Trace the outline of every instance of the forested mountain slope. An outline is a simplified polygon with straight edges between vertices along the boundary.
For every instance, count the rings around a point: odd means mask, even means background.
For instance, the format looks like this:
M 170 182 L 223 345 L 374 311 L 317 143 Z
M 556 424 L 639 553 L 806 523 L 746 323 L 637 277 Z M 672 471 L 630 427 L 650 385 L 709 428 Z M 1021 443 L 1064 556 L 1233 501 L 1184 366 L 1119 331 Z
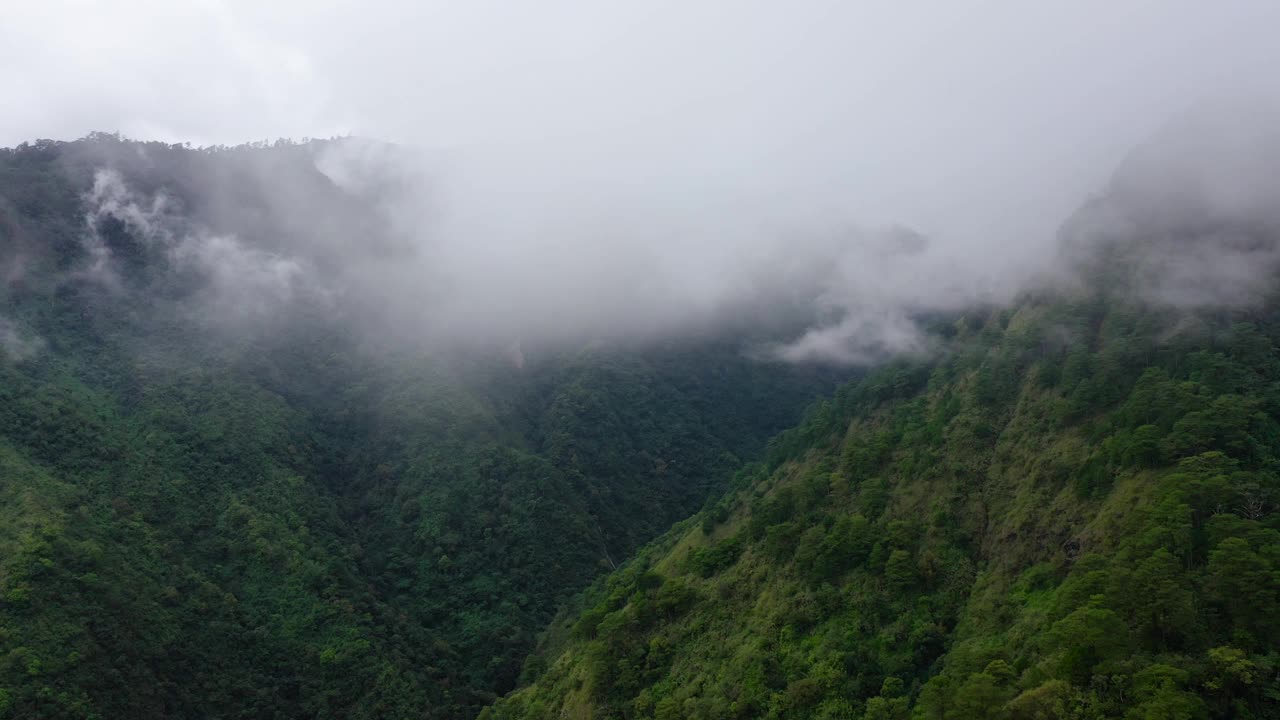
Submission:
M 894 366 L 842 390 L 801 427 L 779 438 L 773 458 L 712 510 L 648 549 L 589 596 L 588 609 L 574 620 L 567 648 L 546 648 L 545 671 L 532 686 L 499 703 L 489 717 L 936 717 L 940 718 L 1137 717 L 1267 717 L 1275 710 L 1280 542 L 1275 504 L 1280 324 L 1261 316 L 1187 337 L 1162 338 L 1166 326 L 1146 312 L 1084 304 L 1028 304 L 1017 311 L 962 319 L 957 337 L 971 346 L 935 367 Z M 1063 327 L 1088 339 L 1073 352 L 1053 339 Z
M 747 360 L 736 338 L 706 336 L 627 346 L 608 342 L 449 350 L 379 341 L 368 302 L 329 303 L 330 289 L 301 283 L 299 273 L 339 268 L 339 245 L 395 252 L 376 198 L 344 191 L 316 169 L 316 144 L 201 150 L 99 136 L 72 143 L 42 142 L 0 152 L 0 622 L 0 718 L 303 718 L 468 717 L 514 684 L 522 662 L 560 602 L 717 493 L 732 472 L 831 384 L 828 374 Z
M 1065 225 L 1062 240 L 1072 277 L 1007 309 L 962 312 L 933 328 L 947 348 L 937 358 L 891 364 L 836 392 L 799 426 L 775 439 L 768 462 L 748 467 L 721 502 L 676 528 L 583 596 L 581 612 L 559 619 L 526 669 L 528 685 L 486 710 L 484 718 L 938 718 L 1259 718 L 1280 716 L 1280 306 L 1275 291 L 1275 258 L 1280 239 L 1275 146 L 1209 142 L 1183 128 L 1134 153 L 1108 188 Z

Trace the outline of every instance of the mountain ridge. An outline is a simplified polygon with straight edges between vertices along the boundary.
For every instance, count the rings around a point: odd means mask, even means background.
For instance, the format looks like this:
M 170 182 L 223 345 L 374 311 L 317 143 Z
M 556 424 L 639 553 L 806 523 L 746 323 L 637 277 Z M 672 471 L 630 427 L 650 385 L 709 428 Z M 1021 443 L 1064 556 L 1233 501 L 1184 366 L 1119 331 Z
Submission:
M 766 462 L 741 475 L 733 490 L 585 593 L 578 614 L 562 617 L 530 661 L 524 686 L 486 710 L 482 718 L 831 718 L 963 720 L 970 718 L 1274 718 L 1280 694 L 1274 603 L 1280 599 L 1280 486 L 1276 439 L 1280 426 L 1280 304 L 1274 280 L 1280 225 L 1273 211 L 1280 187 L 1263 175 L 1241 196 L 1237 161 L 1275 156 L 1274 134 L 1193 139 L 1204 152 L 1188 160 L 1177 156 L 1196 123 L 1182 122 L 1128 158 L 1107 188 L 1064 223 L 1061 238 L 1065 274 L 1010 306 L 960 311 L 931 325 L 941 351 L 937 356 L 894 362 L 842 388 L 772 442 Z
M 0 451 L 7 469 L 0 486 L 8 507 L 23 509 L 0 527 L 0 717 L 467 717 L 512 684 L 533 638 L 562 599 L 674 520 L 695 510 L 739 458 L 760 452 L 768 435 L 789 423 L 834 375 L 746 359 L 732 337 L 693 337 L 661 344 L 554 346 L 526 343 L 522 367 L 488 345 L 445 349 L 402 342 L 355 323 L 365 311 L 333 312 L 312 287 L 290 283 L 339 242 L 395 249 L 375 202 L 350 194 L 317 171 L 308 146 L 282 144 L 211 152 L 98 137 L 72 143 L 43 143 L 0 152 L 0 255 L 8 259 L 0 306 L 6 329 L 0 354 Z M 264 182 L 297 180 L 320 211 L 300 216 Z M 291 266 L 277 250 L 315 248 Z

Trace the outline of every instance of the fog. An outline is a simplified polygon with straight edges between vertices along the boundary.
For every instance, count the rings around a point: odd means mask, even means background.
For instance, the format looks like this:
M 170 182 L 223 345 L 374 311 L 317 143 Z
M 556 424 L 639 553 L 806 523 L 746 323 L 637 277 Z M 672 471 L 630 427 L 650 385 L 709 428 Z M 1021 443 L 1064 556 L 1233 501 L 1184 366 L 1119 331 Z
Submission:
M 338 306 L 357 297 L 405 334 L 491 337 L 504 342 L 568 332 L 639 334 L 700 331 L 732 318 L 749 323 L 768 307 L 791 300 L 816 303 L 816 323 L 769 348 L 782 359 L 859 363 L 924 347 L 915 314 L 1007 299 L 1060 264 L 1058 226 L 1093 193 L 1104 191 L 1129 152 L 1189 109 L 1239 108 L 1238 99 L 1278 95 L 1280 6 L 1266 2 L 990 3 L 914 5 L 834 2 L 462 3 L 357 2 L 263 3 L 207 1 L 186 6 L 157 2 L 17 2 L 0 28 L 0 80 L 12 100 L 0 122 L 0 145 L 42 137 L 73 138 L 94 130 L 196 145 L 345 134 L 371 140 L 331 145 L 314 159 L 320 173 L 351 192 L 377 192 L 392 251 L 372 252 L 365 238 L 325 248 L 325 264 L 308 248 L 270 249 L 218 226 L 155 230 L 164 199 L 104 170 L 87 212 L 123 214 L 170 247 L 175 262 L 206 268 L 213 290 L 205 304 L 220 317 L 258 314 L 297 293 Z M 1248 301 L 1257 261 L 1203 246 L 1165 261 L 1148 294 L 1171 304 Z M 270 201 L 308 217 L 307 198 L 279 186 Z M 1221 297 L 1224 284 L 1243 297 Z M 1197 166 L 1172 169 L 1196 177 Z
M 5 356 L 15 361 L 22 361 L 38 353 L 44 346 L 44 340 L 21 328 L 9 318 L 0 315 L 0 354 Z
M 1280 269 L 1280 139 L 1280 105 L 1255 99 L 1245 102 L 1209 104 L 1175 117 L 1128 155 L 1102 193 L 1087 202 L 1062 226 L 1059 264 L 1110 262 L 1124 268 L 1129 275 L 1128 291 L 1140 301 L 1167 309 L 1242 308 L 1258 305 L 1276 292 L 1276 274 Z

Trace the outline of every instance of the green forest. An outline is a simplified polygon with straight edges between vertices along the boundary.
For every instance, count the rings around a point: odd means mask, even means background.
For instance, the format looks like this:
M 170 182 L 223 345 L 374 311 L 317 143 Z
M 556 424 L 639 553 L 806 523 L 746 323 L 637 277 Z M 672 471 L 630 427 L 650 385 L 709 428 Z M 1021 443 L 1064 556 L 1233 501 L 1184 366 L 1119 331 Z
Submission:
M 185 316 L 194 285 L 166 265 L 171 259 L 110 216 L 102 233 L 124 266 L 120 287 L 106 288 L 86 275 L 84 196 L 100 163 L 123 166 L 134 184 L 167 188 L 189 217 L 211 211 L 188 186 L 214 175 L 252 199 L 263 168 L 313 192 L 327 192 L 347 231 L 374 220 L 370 209 L 324 183 L 301 144 L 205 151 L 98 136 L 74 143 L 39 143 L 0 152 L 0 251 L 11 269 L 0 312 L 10 333 L 0 363 L 0 718 L 468 718 L 514 685 L 538 634 L 567 599 L 722 490 L 742 462 L 763 456 L 767 438 L 798 420 L 804 407 L 834 386 L 834 373 L 763 364 L 746 358 L 728 338 L 697 338 L 638 349 L 597 344 L 529 351 L 521 368 L 499 353 L 373 348 L 349 324 L 294 307 L 284 322 L 211 329 Z M 248 204 L 236 216 L 246 237 L 288 235 L 287 219 Z
M 772 443 L 768 461 L 746 466 L 727 495 L 650 546 L 588 593 L 580 613 L 565 616 L 527 666 L 531 684 L 485 712 L 484 718 L 939 718 L 1274 718 L 1279 681 L 1280 517 L 1276 512 L 1280 352 L 1280 324 L 1268 316 L 1210 319 L 1186 336 L 1166 337 L 1167 317 L 1100 300 L 1029 303 L 1015 310 L 961 317 L 953 327 L 960 350 L 941 364 L 890 366 L 840 390 Z M 1081 340 L 1066 347 L 1052 338 L 1063 327 Z
M 1270 273 L 1247 303 L 1234 294 L 1250 274 L 1229 285 L 1211 277 L 1212 263 L 1261 258 L 1277 241 L 1274 195 L 1236 193 L 1234 206 L 1206 200 L 1217 177 L 1169 164 L 1169 145 L 1156 141 L 1132 153 L 1106 189 L 1065 222 L 1059 238 L 1066 279 L 1025 295 L 1011 307 L 978 307 L 927 320 L 931 334 L 945 340 L 945 353 L 887 363 L 814 405 L 801 423 L 773 438 L 764 460 L 743 465 L 726 494 L 639 551 L 626 566 L 598 582 L 552 625 L 525 666 L 527 685 L 484 711 L 481 718 L 825 718 L 945 720 L 1194 720 L 1280 717 L 1280 294 Z M 1190 257 L 1200 272 L 1178 275 L 1179 262 Z
M 1269 290 L 1254 303 L 1153 302 L 1150 257 L 1178 254 L 1207 236 L 1231 238 L 1221 252 L 1274 243 L 1280 226 L 1211 214 L 1144 189 L 1142 172 L 1126 172 L 1064 225 L 1062 262 L 1070 277 L 1004 305 L 985 304 L 919 318 L 935 351 L 887 361 L 867 370 L 768 362 L 742 348 L 790 323 L 786 316 L 658 341 L 526 342 L 518 357 L 494 347 L 435 349 L 373 342 L 367 327 L 301 298 L 273 316 L 204 322 L 211 280 L 193 276 L 121 201 L 96 215 L 84 206 L 108 165 L 139 191 L 164 191 L 173 218 L 269 246 L 382 232 L 374 200 L 345 193 L 315 170 L 310 143 L 198 149 L 97 135 L 71 143 L 41 141 L 0 152 L 0 528 L 0 718 L 399 718 L 727 720 L 731 718 L 1196 720 L 1280 717 L 1280 295 Z M 263 199 L 265 182 L 284 182 L 325 209 L 305 226 Z M 201 186 L 218 177 L 221 206 Z M 106 281 L 97 270 L 104 255 L 115 262 Z

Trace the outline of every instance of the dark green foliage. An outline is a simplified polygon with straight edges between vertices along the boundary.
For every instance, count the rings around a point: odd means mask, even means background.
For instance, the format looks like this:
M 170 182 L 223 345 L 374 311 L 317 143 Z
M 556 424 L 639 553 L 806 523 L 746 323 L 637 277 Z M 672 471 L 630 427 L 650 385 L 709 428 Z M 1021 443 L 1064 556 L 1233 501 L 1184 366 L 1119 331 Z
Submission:
M 491 348 L 443 351 L 374 346 L 349 323 L 303 305 L 228 328 L 200 316 L 200 277 L 178 276 L 166 255 L 112 216 L 95 222 L 120 275 L 113 287 L 90 277 L 83 198 L 98 167 L 113 166 L 143 191 L 163 188 L 184 222 L 201 223 L 268 250 L 289 243 L 366 240 L 379 220 L 370 201 L 344 194 L 315 170 L 312 146 L 291 144 L 206 151 L 99 136 L 75 143 L 41 143 L 0 152 L 0 317 L 41 340 L 30 354 L 0 345 L 0 718 L 468 718 L 499 694 L 545 670 L 526 657 L 562 602 L 728 486 L 731 475 L 828 384 L 822 374 L 748 361 L 733 340 L 712 338 L 640 347 L 593 345 L 579 352 L 529 347 L 522 369 Z M 650 573 L 635 581 L 646 606 L 627 615 L 586 613 L 575 627 L 582 638 L 650 625 L 691 612 L 704 595 L 692 584 Z M 303 193 L 331 238 L 298 237 L 300 224 L 260 197 L 267 191 Z M 648 673 L 663 662 L 661 649 L 645 647 L 615 677 Z M 209 183 L 225 188 L 232 211 L 210 205 Z M 265 177 L 287 182 L 288 189 L 263 187 Z M 711 566 L 733 562 L 728 545 Z
M 704 577 L 708 577 L 732 565 L 737 559 L 741 551 L 743 543 L 739 537 L 735 537 L 718 543 L 710 547 L 696 549 L 690 553 L 689 567 Z
M 1014 314 L 960 319 L 952 351 L 924 374 L 890 366 L 838 391 L 835 398 L 773 443 L 772 474 L 732 491 L 719 503 L 733 527 L 680 532 L 641 552 L 636 567 L 676 568 L 712 602 L 701 602 L 673 620 L 596 633 L 557 649 L 552 671 L 493 706 L 489 718 L 528 718 L 529 708 L 599 717 L 659 718 L 672 707 L 686 718 L 807 717 L 904 718 L 1258 718 L 1275 716 L 1280 637 L 1280 403 L 1280 317 L 1273 306 L 1249 313 L 1248 325 L 1222 313 L 1196 321 L 1147 307 L 1061 299 L 1027 304 Z M 603 647 L 644 647 L 663 646 L 663 671 L 617 678 L 600 674 L 577 686 L 580 662 Z M 1078 333 L 1066 347 L 1039 342 L 1063 327 Z M 681 567 L 676 549 L 699 561 Z M 636 606 L 634 600 L 610 608 L 616 615 Z M 927 383 L 894 380 L 928 376 Z

